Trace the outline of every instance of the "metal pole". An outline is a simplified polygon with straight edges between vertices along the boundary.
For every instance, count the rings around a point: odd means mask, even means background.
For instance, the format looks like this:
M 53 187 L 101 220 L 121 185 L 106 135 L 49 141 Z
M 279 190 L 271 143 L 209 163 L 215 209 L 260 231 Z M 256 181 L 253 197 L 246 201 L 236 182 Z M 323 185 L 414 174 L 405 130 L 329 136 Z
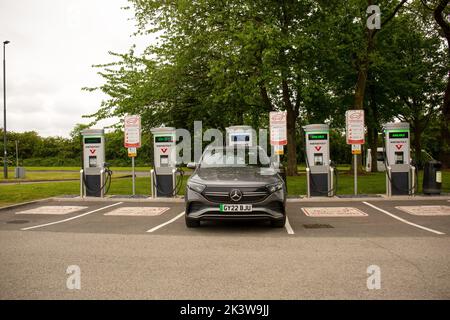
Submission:
M 135 164 L 134 157 L 132 157 L 132 195 L 135 196 Z
M 83 179 L 84 171 L 82 168 L 80 171 L 80 198 L 84 198 L 85 196 L 85 192 Z
M 150 172 L 151 178 L 150 176 L 151 180 L 151 198 L 154 198 L 155 197 L 155 193 L 156 193 L 154 189 L 154 169 L 151 169 Z
M 9 41 L 5 41 L 4 43 L 3 41 L 3 88 L 4 108 L 4 129 L 3 133 L 4 137 L 3 136 L 4 144 L 4 178 L 6 179 L 8 178 L 7 157 L 7 139 L 6 132 L 7 134 L 6 119 L 6 65 L 5 50 L 6 44 L 10 42 Z
M 357 154 L 354 154 L 354 195 L 357 195 Z
M 18 142 L 17 140 L 15 141 L 16 147 L 16 167 L 19 167 L 19 163 L 18 150 Z

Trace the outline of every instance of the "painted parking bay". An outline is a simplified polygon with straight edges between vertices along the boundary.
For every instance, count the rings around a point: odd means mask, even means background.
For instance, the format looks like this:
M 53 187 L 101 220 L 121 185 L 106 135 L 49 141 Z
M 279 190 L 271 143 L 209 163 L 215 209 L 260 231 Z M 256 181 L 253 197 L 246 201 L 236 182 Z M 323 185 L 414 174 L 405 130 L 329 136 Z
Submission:
M 383 213 L 372 207 L 367 205 L 362 201 L 342 201 L 336 202 L 316 201 L 306 202 L 301 201 L 297 202 L 289 202 L 287 206 L 288 216 L 296 236 L 315 237 L 387 237 L 410 236 L 436 236 L 434 234 L 407 224 L 388 215 Z M 391 202 L 387 200 L 374 202 L 378 203 Z
M 89 233 L 116 233 L 120 234 L 135 233 L 145 234 L 147 230 L 170 219 L 184 210 L 183 203 L 136 202 L 104 201 L 58 201 L 51 200 L 0 211 L 0 230 L 20 230 L 25 232 L 36 231 L 70 232 Z
M 172 203 L 146 202 L 115 202 L 116 205 L 97 211 L 77 219 L 53 225 L 45 226 L 38 230 L 46 231 L 61 232 L 84 233 L 124 234 L 145 234 L 147 230 L 173 218 L 185 209 L 182 203 Z M 105 205 L 111 205 L 110 201 L 102 204 Z
M 449 204 L 447 200 L 393 200 L 391 201 L 371 202 L 380 208 L 398 216 L 403 219 L 436 231 L 443 234 L 440 236 L 446 236 L 450 235 L 450 223 Z
M 361 217 L 368 216 L 368 214 L 354 207 L 308 207 L 306 208 L 302 208 L 302 210 L 305 214 L 310 217 Z
M 37 225 L 41 225 L 51 223 L 65 219 L 69 219 L 86 213 L 92 210 L 95 210 L 105 206 L 105 203 L 99 202 L 85 202 L 81 203 L 77 201 L 69 201 L 63 202 L 48 200 L 23 205 L 18 207 L 5 208 L 0 211 L 0 230 L 19 230 L 32 227 Z
M 171 207 L 159 207 L 153 206 L 149 207 L 135 206 L 125 206 L 113 210 L 108 212 L 103 215 L 108 216 L 135 216 L 139 217 L 146 216 L 158 216 L 171 209 L 169 208 Z
M 20 211 L 16 212 L 16 214 L 35 214 L 60 215 L 64 215 L 86 209 L 90 208 L 86 206 L 72 206 L 64 205 L 60 206 L 54 205 L 51 206 L 45 205 L 42 206 L 38 206 L 33 208 Z
M 442 205 L 422 205 L 420 206 L 396 206 L 395 208 L 403 211 L 410 214 L 420 216 L 450 216 L 450 206 Z

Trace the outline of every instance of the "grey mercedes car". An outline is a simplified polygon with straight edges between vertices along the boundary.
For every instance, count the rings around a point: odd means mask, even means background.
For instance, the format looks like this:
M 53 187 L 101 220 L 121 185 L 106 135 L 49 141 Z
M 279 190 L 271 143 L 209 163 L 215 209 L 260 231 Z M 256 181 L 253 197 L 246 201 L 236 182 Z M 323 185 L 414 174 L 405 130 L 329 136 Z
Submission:
M 264 150 L 260 147 L 235 147 L 211 146 L 206 148 L 198 164 L 191 163 L 187 166 L 195 169 L 187 183 L 185 195 L 185 216 L 186 226 L 191 228 L 199 226 L 201 221 L 212 220 L 226 220 L 230 219 L 241 220 L 268 220 L 273 227 L 284 227 L 286 219 L 285 207 L 287 194 L 285 184 L 276 167 L 271 162 Z

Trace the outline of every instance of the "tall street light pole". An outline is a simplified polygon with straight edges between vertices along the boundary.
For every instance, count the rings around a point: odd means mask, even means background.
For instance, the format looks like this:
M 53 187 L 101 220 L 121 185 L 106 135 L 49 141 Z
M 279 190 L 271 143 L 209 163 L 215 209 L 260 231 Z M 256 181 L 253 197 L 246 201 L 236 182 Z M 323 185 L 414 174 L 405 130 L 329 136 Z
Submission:
M 6 179 L 8 178 L 7 157 L 7 139 L 6 132 L 7 134 L 6 121 L 6 65 L 5 50 L 6 44 L 10 43 L 10 41 L 4 41 L 3 44 L 3 88 L 4 108 L 4 128 L 3 132 L 4 138 L 4 178 Z

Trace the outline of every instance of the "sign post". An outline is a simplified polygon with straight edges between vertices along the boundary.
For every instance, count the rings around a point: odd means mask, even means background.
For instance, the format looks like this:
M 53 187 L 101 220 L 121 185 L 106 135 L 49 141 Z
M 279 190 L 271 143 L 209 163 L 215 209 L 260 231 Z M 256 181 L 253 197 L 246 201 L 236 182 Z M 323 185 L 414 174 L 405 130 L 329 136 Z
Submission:
M 135 196 L 135 158 L 137 155 L 137 148 L 141 147 L 141 121 L 140 116 L 136 115 L 126 116 L 124 123 L 125 123 L 124 128 L 124 144 L 125 148 L 128 148 L 128 155 L 132 160 L 132 195 Z
M 274 148 L 274 152 L 277 156 L 277 162 L 280 163 L 280 155 L 284 154 L 283 146 L 287 144 L 287 112 L 270 112 L 269 116 L 270 118 L 270 143 Z
M 354 195 L 357 195 L 357 176 L 358 154 L 361 154 L 361 145 L 365 142 L 364 137 L 364 110 L 347 110 L 346 113 L 346 136 L 347 144 L 352 144 L 352 148 L 354 171 Z
M 135 196 L 135 158 L 137 155 L 137 148 L 133 148 L 135 147 L 131 148 L 128 148 L 128 158 L 129 156 L 132 160 L 132 195 Z

